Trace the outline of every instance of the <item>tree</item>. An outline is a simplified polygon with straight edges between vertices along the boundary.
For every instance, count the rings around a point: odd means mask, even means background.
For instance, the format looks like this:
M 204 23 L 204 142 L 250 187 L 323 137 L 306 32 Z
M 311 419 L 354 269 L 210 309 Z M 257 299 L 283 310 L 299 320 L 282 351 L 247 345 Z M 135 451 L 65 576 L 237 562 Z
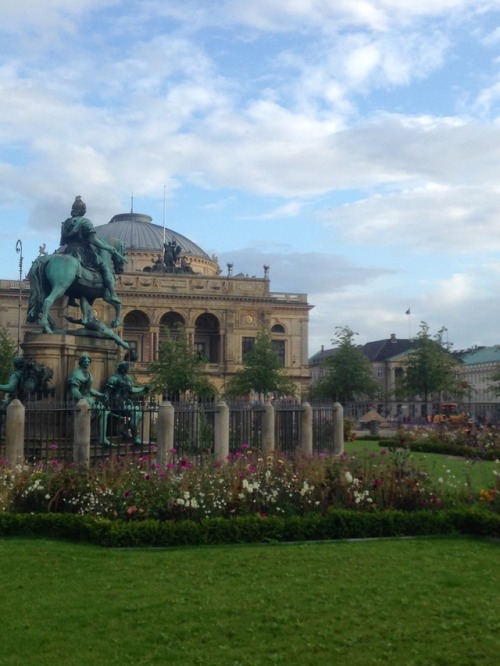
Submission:
M 158 359 L 149 364 L 148 370 L 152 377 L 151 384 L 152 391 L 163 394 L 174 400 L 185 399 L 187 395 L 200 398 L 209 398 L 216 394 L 215 388 L 205 375 L 206 359 L 199 354 L 189 342 L 187 334 L 183 326 L 178 325 L 173 330 L 167 329 L 167 337 L 160 345 Z
M 16 354 L 17 347 L 8 330 L 7 327 L 0 327 L 0 383 L 5 385 L 13 371 L 13 361 Z
M 332 355 L 323 362 L 324 376 L 317 382 L 312 391 L 312 396 L 320 398 L 331 398 L 342 403 L 359 399 L 375 397 L 380 391 L 380 386 L 374 377 L 370 361 L 362 352 L 362 348 L 354 343 L 354 336 L 359 335 L 346 326 L 335 328 L 336 334 L 331 343 L 337 346 Z
M 296 396 L 296 387 L 293 381 L 285 374 L 279 358 L 272 345 L 271 337 L 266 330 L 261 330 L 256 337 L 254 347 L 243 357 L 243 368 L 235 373 L 228 383 L 225 389 L 225 395 L 229 397 L 247 397 L 251 392 L 255 392 L 261 397 L 267 398 L 271 393 L 275 396 Z
M 429 327 L 425 322 L 421 322 L 420 330 L 414 341 L 414 346 L 408 355 L 407 359 L 403 366 L 404 372 L 402 379 L 402 388 L 408 396 L 420 396 L 424 403 L 433 397 L 440 397 L 443 392 L 459 394 L 463 392 L 463 386 L 460 380 L 460 366 L 450 352 L 451 345 L 443 342 L 442 336 L 444 328 L 432 337 L 430 333 Z

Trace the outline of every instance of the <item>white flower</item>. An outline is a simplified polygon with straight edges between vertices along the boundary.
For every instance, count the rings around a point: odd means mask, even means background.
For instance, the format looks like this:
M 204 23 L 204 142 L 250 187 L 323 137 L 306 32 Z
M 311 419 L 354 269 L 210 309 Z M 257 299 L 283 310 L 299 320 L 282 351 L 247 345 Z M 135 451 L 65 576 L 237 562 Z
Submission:
M 346 471 L 345 474 L 345 478 L 347 483 L 349 484 L 353 482 L 353 478 L 352 474 L 348 471 Z

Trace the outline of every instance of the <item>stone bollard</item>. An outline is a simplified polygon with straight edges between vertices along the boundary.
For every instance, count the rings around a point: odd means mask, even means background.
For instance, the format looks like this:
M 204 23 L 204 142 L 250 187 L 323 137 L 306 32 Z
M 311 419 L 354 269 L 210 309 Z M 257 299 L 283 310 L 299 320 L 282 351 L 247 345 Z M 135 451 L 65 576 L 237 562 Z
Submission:
M 22 404 L 19 399 L 13 399 L 8 406 L 6 412 L 6 457 L 10 466 L 14 466 L 20 464 L 24 461 L 24 443 L 25 421 L 25 408 Z
M 301 419 L 301 438 L 300 451 L 304 456 L 309 457 L 313 455 L 313 413 L 311 405 L 307 402 L 302 405 L 303 409 Z
M 157 432 L 157 449 L 156 456 L 157 464 L 162 466 L 168 463 L 171 455 L 170 452 L 174 447 L 174 424 L 175 410 L 170 401 L 165 401 L 158 407 Z
M 264 411 L 262 423 L 262 447 L 264 456 L 273 456 L 275 449 L 275 411 L 273 405 L 269 402 L 264 405 Z
M 214 438 L 214 456 L 216 461 L 220 463 L 226 463 L 229 455 L 229 433 L 230 413 L 229 408 L 225 401 L 221 400 L 217 402 L 217 409 L 215 413 Z
M 91 427 L 91 410 L 90 406 L 86 400 L 80 399 L 75 406 L 74 423 L 73 461 L 78 468 L 82 469 L 88 469 L 90 465 L 90 449 Z
M 340 403 L 336 402 L 333 407 L 333 425 L 334 447 L 334 453 L 340 454 L 344 452 L 344 427 L 343 408 Z

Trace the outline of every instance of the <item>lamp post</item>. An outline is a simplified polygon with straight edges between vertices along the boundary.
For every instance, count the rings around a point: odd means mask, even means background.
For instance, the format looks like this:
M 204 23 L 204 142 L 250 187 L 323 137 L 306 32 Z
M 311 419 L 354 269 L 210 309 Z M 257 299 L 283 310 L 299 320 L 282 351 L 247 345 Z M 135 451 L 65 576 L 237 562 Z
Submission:
M 18 328 L 17 349 L 17 353 L 20 354 L 21 328 L 21 320 L 22 298 L 22 278 L 23 256 L 23 252 L 22 242 L 19 238 L 16 243 L 16 251 L 19 255 L 19 287 L 18 310 Z

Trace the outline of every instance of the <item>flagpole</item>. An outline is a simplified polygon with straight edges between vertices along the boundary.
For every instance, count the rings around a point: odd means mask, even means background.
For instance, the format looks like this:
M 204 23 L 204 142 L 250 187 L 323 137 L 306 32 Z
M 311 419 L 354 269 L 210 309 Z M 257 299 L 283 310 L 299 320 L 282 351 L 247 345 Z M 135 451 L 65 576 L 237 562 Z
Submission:
M 163 201 L 163 243 L 165 246 L 166 238 L 166 226 L 165 228 L 166 220 L 166 186 L 164 186 Z

